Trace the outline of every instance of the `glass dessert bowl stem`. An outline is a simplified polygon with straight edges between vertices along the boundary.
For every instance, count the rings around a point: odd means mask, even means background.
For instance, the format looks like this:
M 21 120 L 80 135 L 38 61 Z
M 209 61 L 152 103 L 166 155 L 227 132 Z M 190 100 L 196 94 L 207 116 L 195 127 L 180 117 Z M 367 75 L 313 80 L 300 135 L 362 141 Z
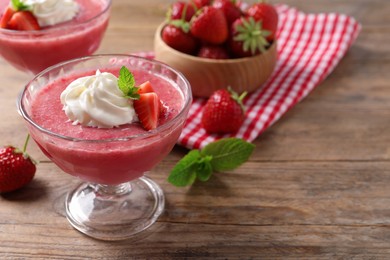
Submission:
M 82 232 L 97 239 L 110 240 L 117 240 L 126 239 L 146 230 L 156 221 L 163 211 L 165 202 L 163 191 L 154 181 L 147 177 L 143 176 L 133 181 L 116 185 L 106 185 L 86 183 L 82 183 L 75 189 L 68 194 L 65 204 L 67 218 L 73 227 Z
M 38 74 L 29 82 L 21 93 L 17 102 L 19 111 L 25 121 L 30 134 L 44 154 L 49 158 L 64 172 L 77 177 L 84 181 L 68 194 L 65 203 L 67 218 L 72 226 L 86 235 L 103 240 L 121 240 L 131 238 L 149 228 L 163 212 L 165 200 L 162 189 L 145 174 L 155 167 L 172 149 L 181 133 L 192 101 L 191 89 L 189 84 L 182 74 L 166 65 L 159 62 L 130 55 L 94 55 L 64 62 L 51 67 Z M 152 130 L 146 131 L 138 123 L 111 128 L 100 128 L 83 126 L 70 122 L 63 111 L 58 92 L 72 79 L 86 74 L 90 75 L 98 70 L 116 73 L 124 66 L 134 72 L 135 79 L 139 84 L 146 80 L 150 80 L 160 98 L 167 105 L 168 113 L 161 119 L 158 127 Z

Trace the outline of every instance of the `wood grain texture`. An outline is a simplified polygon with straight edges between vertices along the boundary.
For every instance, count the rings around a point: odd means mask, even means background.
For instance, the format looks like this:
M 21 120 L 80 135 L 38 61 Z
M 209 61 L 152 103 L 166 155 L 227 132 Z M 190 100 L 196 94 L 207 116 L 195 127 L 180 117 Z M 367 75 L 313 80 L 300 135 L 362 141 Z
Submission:
M 306 12 L 341 12 L 355 17 L 364 26 L 360 36 L 333 73 L 316 89 L 255 141 L 257 147 L 250 161 L 234 171 L 215 174 L 209 182 L 196 184 L 189 188 L 176 188 L 166 182 L 169 170 L 188 150 L 178 147 L 149 175 L 161 185 L 166 194 L 166 210 L 151 230 L 132 240 L 117 242 L 102 242 L 84 236 L 71 227 L 64 216 L 63 202 L 66 192 L 79 181 L 61 172 L 32 144 L 29 152 L 40 161 L 36 177 L 30 185 L 20 191 L 0 196 L 0 259 L 390 259 L 390 113 L 390 45 L 390 2 L 386 0 L 320 0 L 316 1 L 296 0 L 284 0 L 286 4 L 297 7 Z M 166 8 L 172 1 L 145 0 L 141 1 L 114 0 L 110 25 L 98 53 L 127 53 L 152 50 L 154 30 L 163 21 Z M 22 145 L 26 131 L 24 124 L 16 109 L 16 97 L 30 77 L 12 68 L 0 59 L 1 82 L 0 87 L 0 143 Z

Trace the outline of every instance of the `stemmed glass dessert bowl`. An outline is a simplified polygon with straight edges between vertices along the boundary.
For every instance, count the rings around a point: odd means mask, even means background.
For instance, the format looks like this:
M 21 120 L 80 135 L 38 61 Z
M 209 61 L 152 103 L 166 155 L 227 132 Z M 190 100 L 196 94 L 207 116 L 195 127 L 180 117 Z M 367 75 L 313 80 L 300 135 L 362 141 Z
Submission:
M 111 4 L 111 0 L 76 0 L 80 7 L 79 12 L 72 20 L 54 25 L 44 27 L 40 30 L 33 30 L 23 31 L 0 28 L 0 56 L 16 68 L 20 70 L 34 75 L 48 67 L 63 61 L 93 54 L 98 49 L 109 22 Z M 0 2 L 0 10 L 5 9 L 8 1 Z
M 18 109 L 25 120 L 29 132 L 44 154 L 65 172 L 81 179 L 83 182 L 67 195 L 65 205 L 67 218 L 73 227 L 91 237 L 104 240 L 118 240 L 130 238 L 151 226 L 164 210 L 164 197 L 162 189 L 153 181 L 145 175 L 167 155 L 176 143 L 186 119 L 192 99 L 190 84 L 183 75 L 170 67 L 160 62 L 130 55 L 94 55 L 63 62 L 48 68 L 37 75 L 25 86 L 18 99 Z M 86 127 L 66 122 L 58 96 L 49 96 L 54 104 L 42 102 L 41 98 L 48 86 L 60 84 L 65 80 L 97 71 L 109 71 L 116 75 L 123 65 L 132 71 L 138 84 L 145 80 L 150 80 L 160 97 L 167 105 L 169 113 L 155 129 L 146 131 L 137 123 L 115 128 L 102 128 Z M 42 115 L 34 114 L 40 106 L 46 113 Z M 67 128 L 65 132 L 59 129 Z

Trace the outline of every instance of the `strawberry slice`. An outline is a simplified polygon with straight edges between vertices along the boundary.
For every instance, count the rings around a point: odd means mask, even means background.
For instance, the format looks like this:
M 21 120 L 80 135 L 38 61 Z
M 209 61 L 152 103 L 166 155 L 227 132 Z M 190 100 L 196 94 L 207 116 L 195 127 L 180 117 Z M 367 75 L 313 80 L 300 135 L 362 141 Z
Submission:
M 150 93 L 154 93 L 155 92 L 150 82 L 148 81 L 147 81 L 143 83 L 138 87 L 138 94 Z M 160 110 L 159 115 L 162 116 L 166 114 L 168 110 L 167 106 L 165 105 L 161 99 L 159 99 L 160 105 Z
M 5 10 L 0 20 L 0 28 L 8 28 L 8 24 L 15 12 L 9 5 Z
M 147 81 L 143 83 L 138 87 L 138 94 L 149 93 L 154 92 L 154 90 L 150 82 L 148 81 Z
M 145 130 L 151 130 L 156 128 L 158 124 L 158 120 L 160 115 L 160 100 L 157 94 L 153 92 L 149 93 L 146 93 L 140 94 L 140 98 L 138 100 L 134 100 L 134 108 L 141 123 Z
M 40 28 L 39 24 L 38 24 L 37 20 L 31 12 L 27 11 L 19 11 L 15 13 L 14 13 L 9 22 L 8 23 L 8 27 L 9 29 L 18 30 L 39 30 Z

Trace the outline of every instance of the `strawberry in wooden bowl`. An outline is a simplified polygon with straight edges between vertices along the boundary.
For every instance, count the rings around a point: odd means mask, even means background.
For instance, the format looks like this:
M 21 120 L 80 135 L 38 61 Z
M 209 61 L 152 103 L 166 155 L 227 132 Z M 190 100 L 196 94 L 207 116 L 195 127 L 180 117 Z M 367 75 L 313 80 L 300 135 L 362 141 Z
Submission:
M 251 4 L 246 8 L 232 0 L 198 1 L 191 0 L 187 2 L 181 1 L 173 3 L 170 10 L 176 10 L 174 16 L 169 11 L 167 21 L 160 25 L 155 33 L 154 46 L 156 59 L 168 64 L 183 73 L 191 84 L 194 97 L 209 97 L 215 90 L 231 88 L 238 93 L 252 92 L 259 88 L 269 78 L 273 71 L 277 60 L 276 36 L 275 36 L 278 20 L 278 16 L 275 9 L 272 5 L 263 2 Z M 179 12 L 175 6 L 180 4 L 181 8 Z M 192 14 L 190 18 L 188 13 Z

